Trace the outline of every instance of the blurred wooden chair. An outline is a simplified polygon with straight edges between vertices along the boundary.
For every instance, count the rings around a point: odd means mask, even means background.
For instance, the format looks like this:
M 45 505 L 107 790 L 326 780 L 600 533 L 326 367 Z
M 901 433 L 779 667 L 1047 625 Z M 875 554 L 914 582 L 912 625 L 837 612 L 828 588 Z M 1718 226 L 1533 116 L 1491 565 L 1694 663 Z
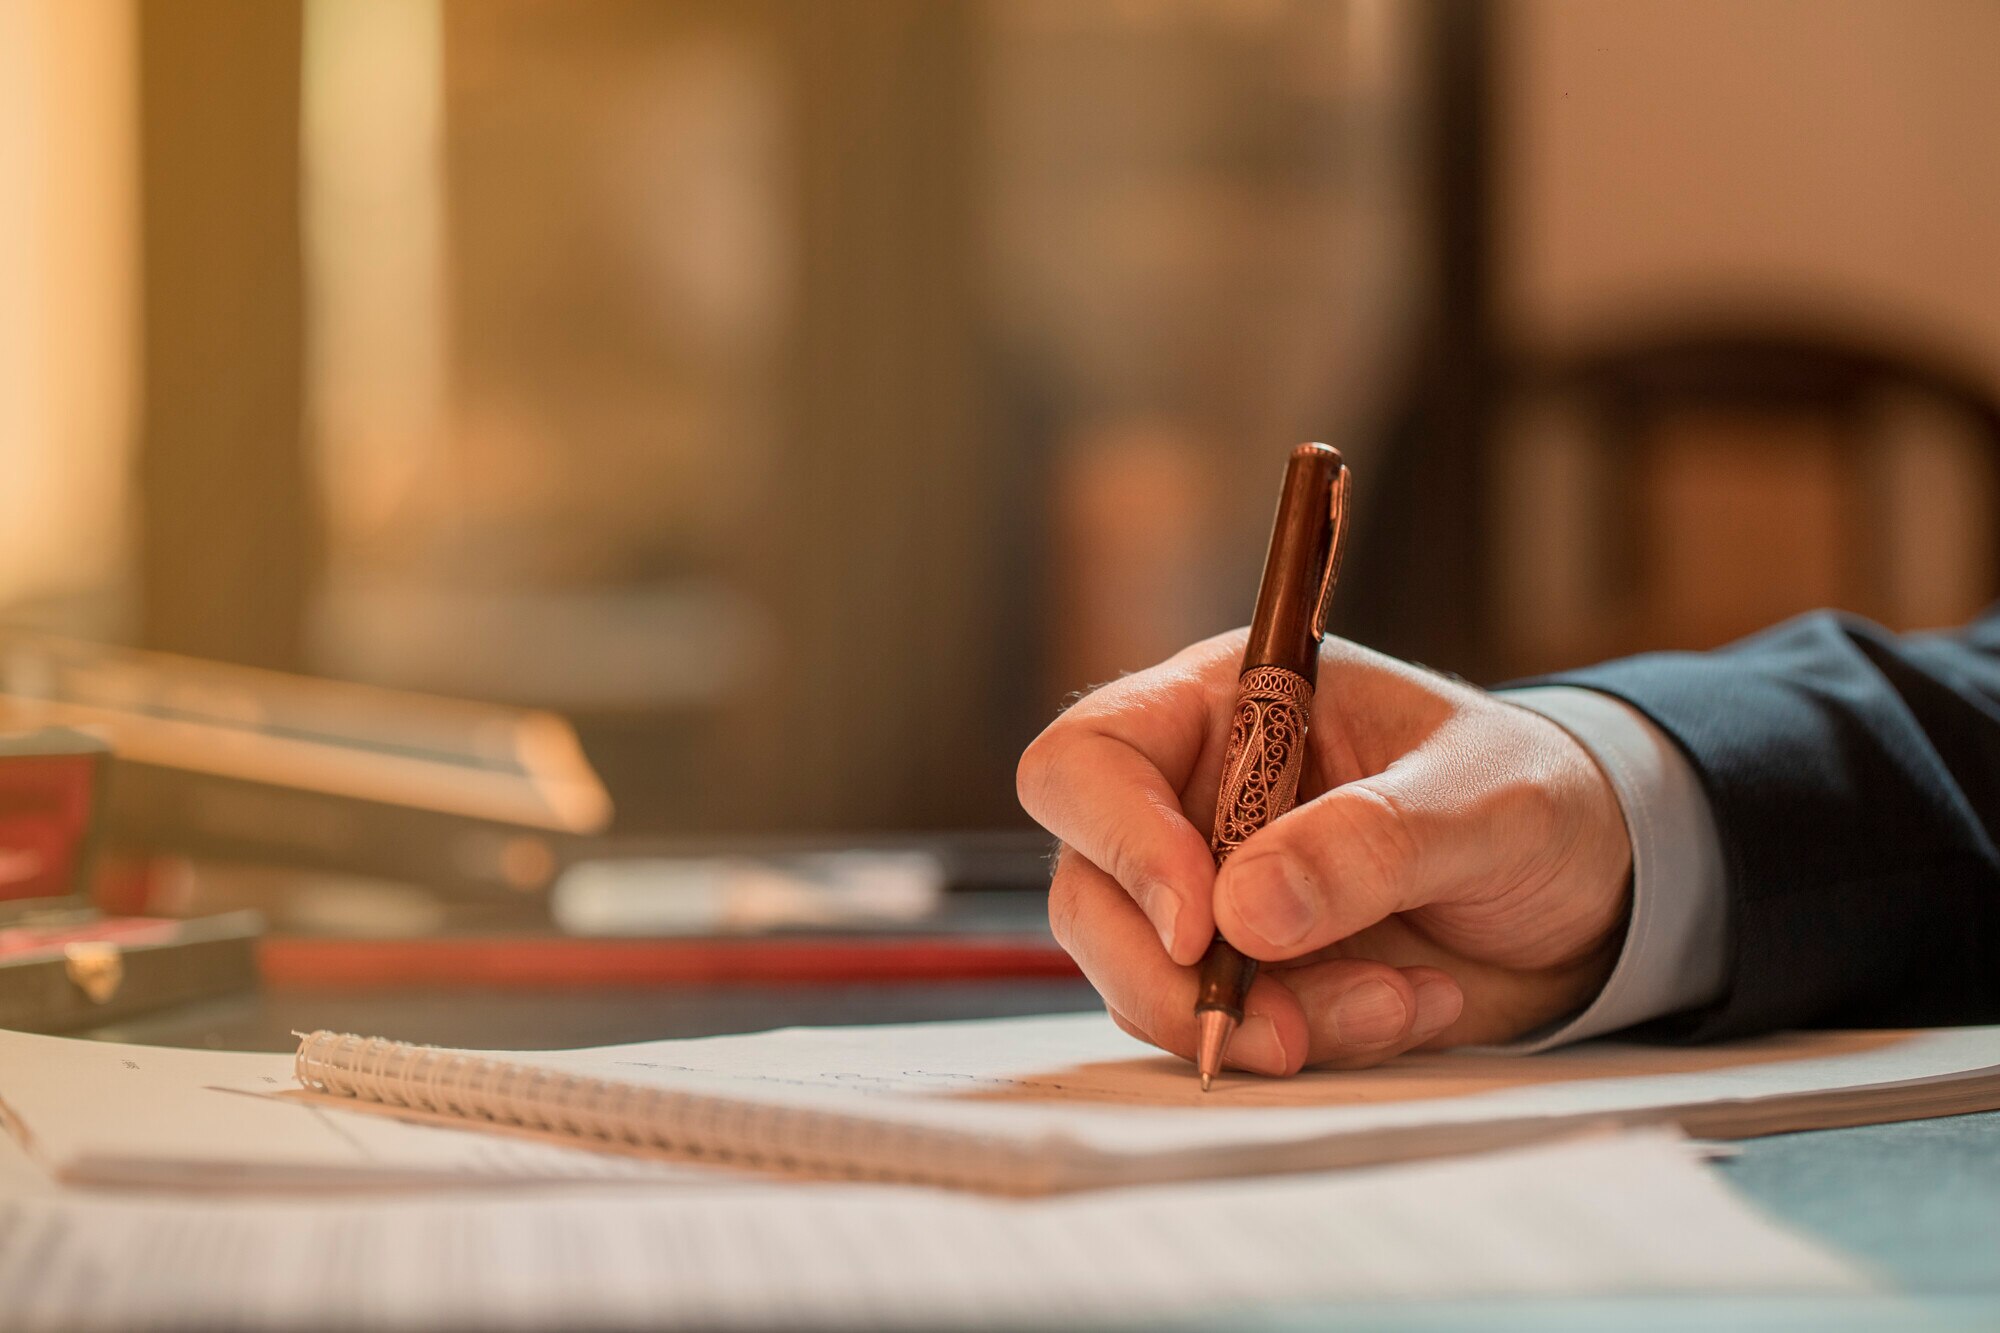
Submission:
M 1687 325 L 1614 340 L 1528 368 L 1515 377 L 1498 440 L 1490 517 L 1498 658 L 1512 672 L 1526 673 L 1649 649 L 1711 647 L 1813 606 L 1835 606 L 1905 629 L 1962 621 L 2000 592 L 2000 403 L 1982 379 L 1940 358 L 1822 331 L 1719 323 Z

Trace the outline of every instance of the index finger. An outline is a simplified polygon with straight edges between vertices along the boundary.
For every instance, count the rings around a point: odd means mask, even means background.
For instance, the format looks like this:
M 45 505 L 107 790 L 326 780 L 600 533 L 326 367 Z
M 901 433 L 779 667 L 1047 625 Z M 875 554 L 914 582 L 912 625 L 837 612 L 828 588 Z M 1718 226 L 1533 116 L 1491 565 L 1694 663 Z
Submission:
M 1022 807 L 1043 826 L 1111 876 L 1137 901 L 1157 930 L 1171 958 L 1186 965 L 1197 960 L 1214 932 L 1209 896 L 1215 871 L 1207 839 L 1184 814 L 1180 797 L 1229 704 L 1216 690 L 1234 680 L 1234 659 L 1241 649 L 1241 633 L 1210 639 L 1155 667 L 1101 688 L 1056 720 L 1024 753 L 1016 777 Z

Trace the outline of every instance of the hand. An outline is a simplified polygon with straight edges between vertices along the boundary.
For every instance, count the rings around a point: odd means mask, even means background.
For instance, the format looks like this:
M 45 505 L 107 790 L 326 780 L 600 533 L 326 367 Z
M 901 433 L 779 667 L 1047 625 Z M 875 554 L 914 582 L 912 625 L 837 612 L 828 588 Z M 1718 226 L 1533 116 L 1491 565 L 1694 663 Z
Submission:
M 1022 806 L 1063 843 L 1049 894 L 1050 925 L 1128 1033 L 1192 1060 L 1196 964 L 1215 931 L 1263 964 L 1228 1052 L 1230 1064 L 1264 1074 L 1293 1074 L 1305 1065 L 1368 1066 L 1412 1048 L 1510 1040 L 1580 1008 L 1602 987 L 1622 941 L 1632 857 L 1622 812 L 1609 782 L 1577 741 L 1548 719 L 1476 689 L 1339 640 L 1324 646 L 1297 806 L 1243 843 L 1218 873 L 1208 843 L 1245 635 L 1241 630 L 1193 646 L 1161 665 L 1100 688 L 1064 713 L 1023 754 L 1016 781 Z

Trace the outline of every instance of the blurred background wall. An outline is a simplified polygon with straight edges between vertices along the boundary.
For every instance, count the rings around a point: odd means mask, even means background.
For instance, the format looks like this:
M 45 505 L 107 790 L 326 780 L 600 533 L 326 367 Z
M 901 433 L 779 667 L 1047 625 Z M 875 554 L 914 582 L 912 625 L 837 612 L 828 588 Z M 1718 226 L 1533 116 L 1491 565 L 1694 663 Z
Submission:
M 1358 468 L 1361 511 L 1341 629 L 1483 681 L 1645 647 L 1706 647 L 1801 608 L 1838 604 L 1901 626 L 1951 623 L 1990 599 L 1999 568 L 2000 96 L 1980 62 L 2000 44 L 2000 10 L 1976 0 L 1504 0 L 983 0 L 685 0 L 0 0 L 0 613 L 8 624 L 569 712 L 606 777 L 626 830 L 935 828 L 1013 823 L 1012 758 L 1068 694 L 1240 621 L 1252 592 L 1280 457 L 1306 437 L 1340 444 Z
M 1710 646 L 1811 605 L 1842 605 L 1904 627 L 1957 623 L 1995 592 L 1991 426 L 1920 387 L 1935 375 L 1990 403 L 2000 371 L 2000 97 L 1984 54 L 2000 47 L 2000 8 L 1970 0 L 1829 3 L 1631 0 L 1615 5 L 1516 0 L 1499 35 L 1497 290 L 1508 345 L 1535 356 L 1635 348 L 1676 327 L 1718 335 L 1780 328 L 1793 340 L 1884 358 L 1882 392 L 1828 414 L 1702 410 L 1656 426 L 1662 437 L 1638 514 L 1605 504 L 1568 404 L 1528 403 L 1513 422 L 1507 483 L 1495 486 L 1502 636 L 1522 669 L 1643 647 Z M 1605 508 L 1625 514 L 1671 554 L 1641 586 L 1604 586 L 1590 530 Z
M 1512 0 L 1500 38 L 1504 254 L 1502 286 L 1515 337 L 1542 343 L 1584 338 L 1641 310 L 1685 302 L 1824 302 L 1830 310 L 1955 343 L 1989 377 L 2000 372 L 2000 247 L 1993 244 L 2000 199 L 2000 85 L 1990 75 L 1990 54 L 2000 42 L 2000 10 L 1979 0 L 1832 0 L 1625 0 L 1610 6 L 1565 0 Z
M 135 14 L 129 5 L 38 3 L 0 5 L 0 294 L 0 597 L 13 614 L 82 632 L 111 633 L 131 625 L 132 485 L 130 471 L 138 387 L 138 262 Z

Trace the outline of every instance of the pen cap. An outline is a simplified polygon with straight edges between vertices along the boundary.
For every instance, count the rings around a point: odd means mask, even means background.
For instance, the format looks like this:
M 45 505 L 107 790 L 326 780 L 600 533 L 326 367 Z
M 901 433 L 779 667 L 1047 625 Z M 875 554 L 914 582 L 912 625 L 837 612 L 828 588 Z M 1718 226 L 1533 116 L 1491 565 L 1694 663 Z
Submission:
M 1315 681 L 1319 642 L 1323 632 L 1324 601 L 1335 555 L 1335 482 L 1344 468 L 1339 452 L 1326 444 L 1312 443 L 1299 445 L 1289 457 L 1243 663 L 1244 671 L 1259 666 L 1277 666 Z

